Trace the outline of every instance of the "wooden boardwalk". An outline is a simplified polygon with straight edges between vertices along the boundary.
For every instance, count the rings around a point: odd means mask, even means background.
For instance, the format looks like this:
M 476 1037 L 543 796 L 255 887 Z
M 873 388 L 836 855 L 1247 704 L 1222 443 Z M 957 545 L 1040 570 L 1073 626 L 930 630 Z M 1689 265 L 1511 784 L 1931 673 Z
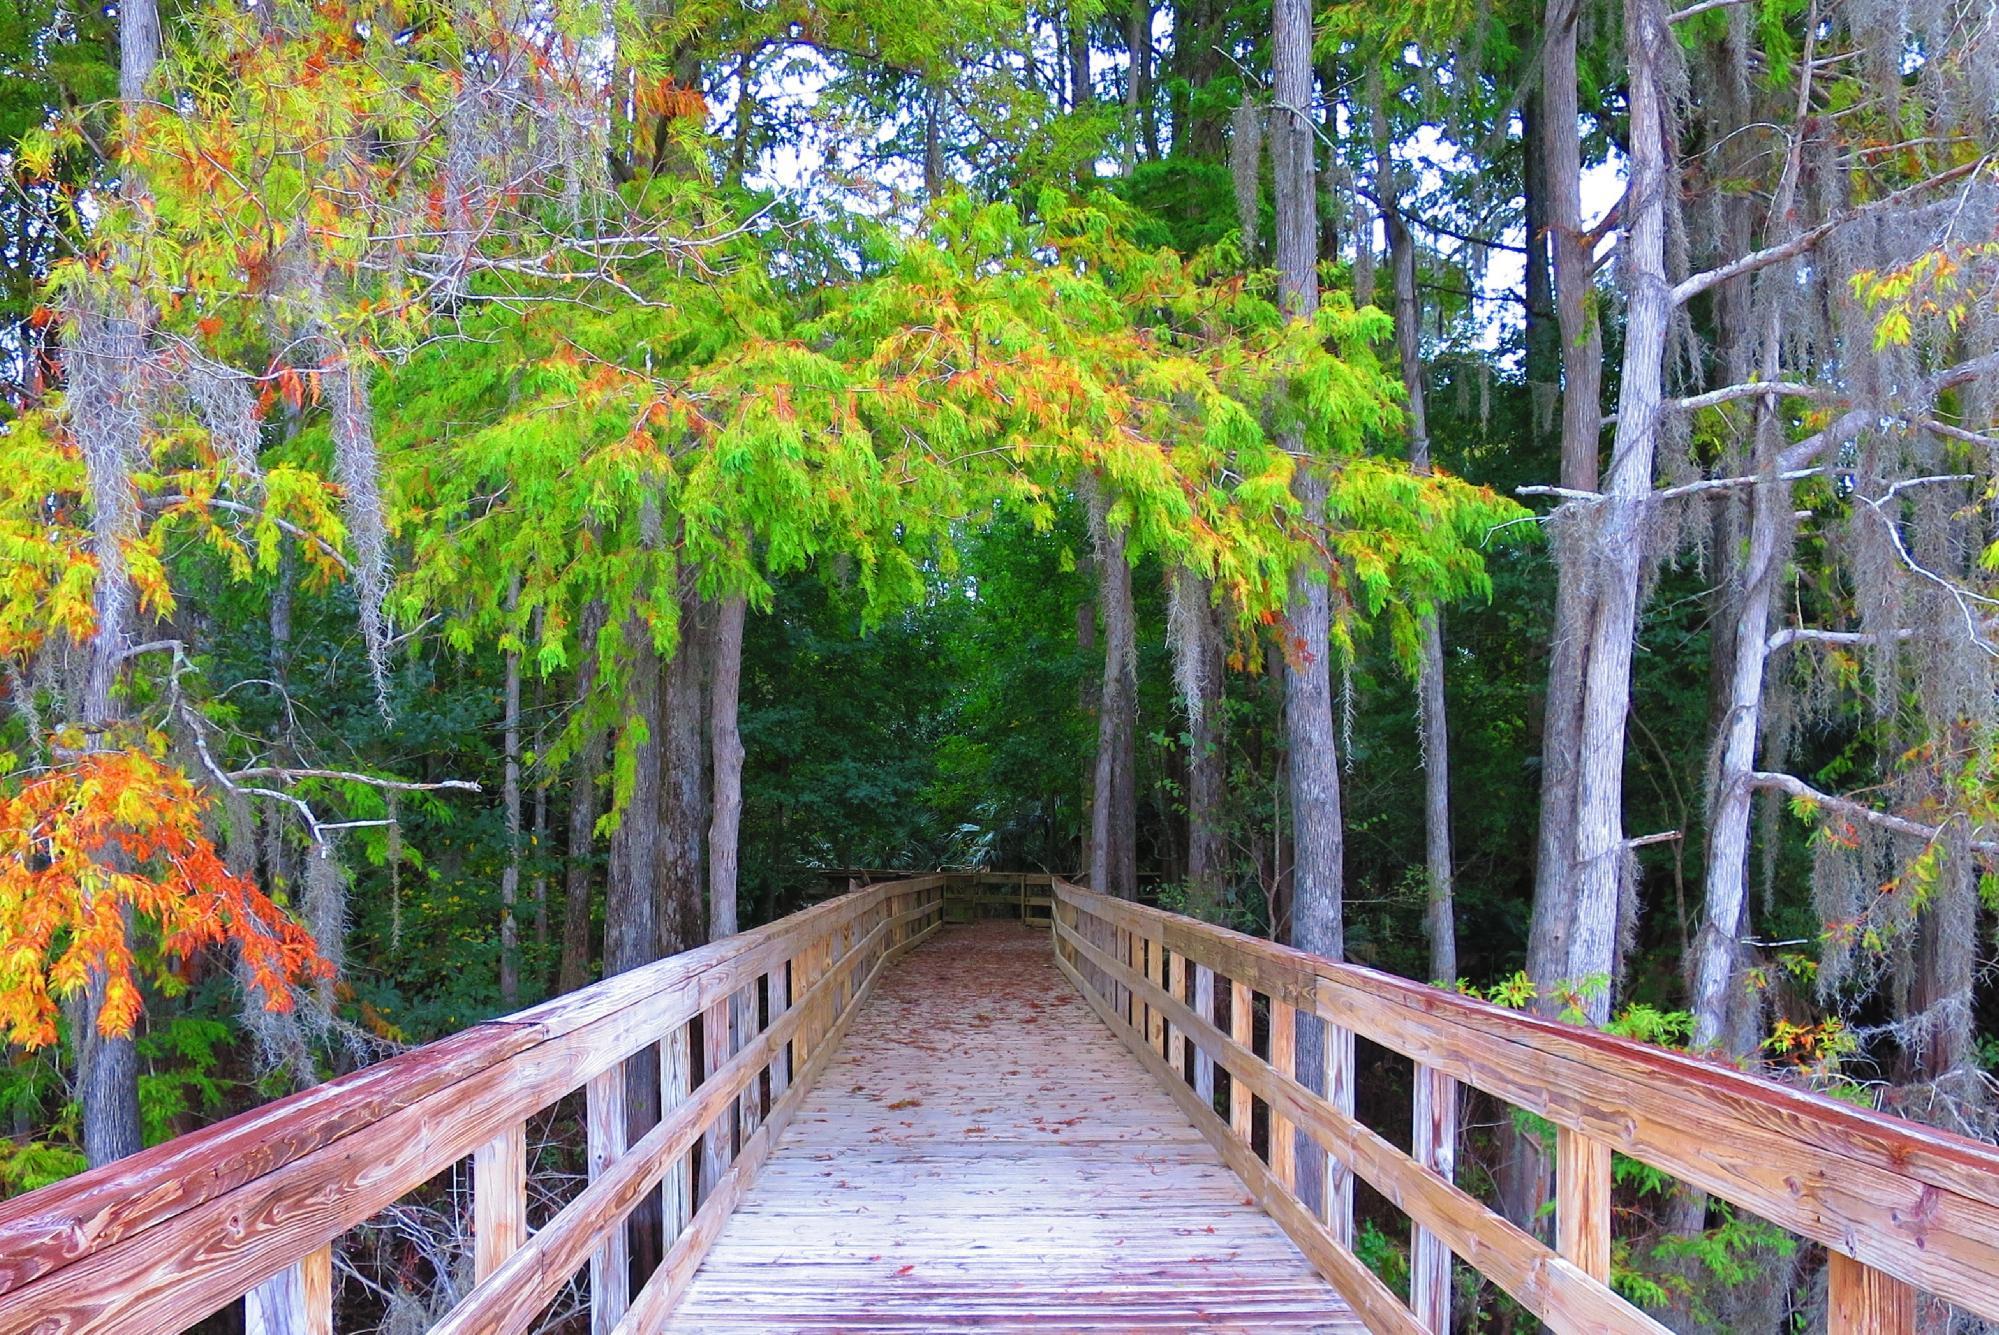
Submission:
M 726 1226 L 663 1331 L 682 1333 L 735 1330 L 782 1332 L 988 1330 L 1351 1332 L 1364 1328 L 1179 1110 L 1055 969 L 1046 928 L 992 922 L 945 929 L 887 972 Z

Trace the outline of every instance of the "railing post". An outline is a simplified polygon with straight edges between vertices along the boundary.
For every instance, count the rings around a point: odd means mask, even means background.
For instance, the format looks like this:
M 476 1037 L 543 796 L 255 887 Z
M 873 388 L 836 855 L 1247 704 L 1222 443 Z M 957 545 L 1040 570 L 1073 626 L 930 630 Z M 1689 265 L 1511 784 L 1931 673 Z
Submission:
M 1214 972 L 1209 966 L 1196 962 L 1194 966 L 1193 1007 L 1197 1015 L 1212 1025 L 1215 1019 L 1215 997 Z M 1194 1048 L 1194 1088 L 1204 1107 L 1213 1108 L 1215 1091 L 1214 1058 L 1197 1042 Z
M 700 1195 L 703 1202 L 709 1198 L 726 1172 L 734 1156 L 735 1104 L 731 1102 L 722 1105 L 702 1135 Z M 731 1028 L 735 997 L 731 994 L 716 1001 L 703 1011 L 703 1038 L 704 1080 L 712 1080 L 732 1055 Z
M 1558 1127 L 1556 1163 L 1556 1221 L 1558 1250 L 1569 1261 L 1600 1282 L 1608 1282 L 1610 1268 L 1612 1159 L 1611 1146 L 1565 1127 Z
M 1230 1032 L 1232 1039 L 1246 1049 L 1253 1049 L 1253 1016 L 1251 988 L 1240 980 L 1230 979 Z M 1237 1138 L 1247 1146 L 1252 1137 L 1252 1093 L 1246 1082 L 1232 1076 L 1230 1083 L 1230 1126 Z
M 686 1023 L 675 1025 L 659 1044 L 662 1122 L 689 1099 L 692 1088 L 692 1060 L 690 1030 Z M 689 1154 L 684 1150 L 668 1169 L 662 1181 L 664 1242 L 669 1249 L 693 1216 L 692 1162 Z
M 586 1146 L 589 1177 L 594 1181 L 624 1154 L 628 1144 L 625 1069 L 619 1062 L 586 1083 Z M 607 1231 L 590 1261 L 592 1335 L 609 1335 L 623 1317 L 629 1303 L 629 1236 L 623 1221 Z
M 732 999 L 732 1027 L 731 1056 L 749 1046 L 760 1029 L 760 990 L 757 978 L 753 978 L 737 990 Z M 761 1072 L 753 1073 L 738 1097 L 740 1136 L 746 1142 L 761 1124 L 763 1083 Z
M 1269 1064 L 1280 1075 L 1287 1078 L 1296 1076 L 1297 1026 L 1296 1013 L 1293 1006 L 1272 996 L 1269 1009 Z M 1273 1175 L 1285 1192 L 1295 1195 L 1297 1187 L 1297 1137 L 1294 1125 L 1290 1120 L 1279 1115 L 1273 1102 L 1269 1112 L 1269 1162 Z
M 1412 1158 L 1420 1165 L 1450 1182 L 1454 1175 L 1458 1101 L 1456 1081 L 1419 1061 L 1415 1067 Z M 1411 1279 L 1411 1307 L 1417 1318 L 1430 1331 L 1445 1335 L 1450 1329 L 1452 1254 L 1440 1239 L 1429 1230 L 1415 1224 L 1412 1240 Z
M 1178 1027 L 1170 1023 L 1166 1027 L 1167 1056 L 1170 1068 L 1176 1080 L 1184 1080 L 1186 1072 L 1185 1042 Z M 1184 1001 L 1186 990 L 1186 960 L 1180 953 L 1174 952 L 1168 957 L 1166 991 L 1176 1001 Z
M 245 1335 L 332 1335 L 332 1249 L 330 1243 L 317 1248 L 245 1294 Z
M 1146 941 L 1146 979 L 1164 991 L 1166 987 L 1165 947 L 1162 940 L 1148 937 Z M 1147 1036 L 1149 1047 L 1162 1056 L 1166 1055 L 1167 1037 L 1164 1016 L 1162 1010 L 1147 1004 Z
M 1353 1030 L 1328 1021 L 1323 1024 L 1326 1097 L 1336 1110 L 1350 1120 L 1355 1109 L 1355 1047 Z M 1323 1220 L 1341 1246 L 1351 1249 L 1354 1243 L 1353 1176 L 1351 1168 L 1328 1150 L 1325 1160 L 1324 1190 L 1321 1205 Z
M 789 1010 L 791 1003 L 790 963 L 781 963 L 769 974 L 769 1018 L 773 1024 Z M 770 1067 L 770 1094 L 773 1105 L 784 1096 L 789 1087 L 793 1070 L 790 1043 L 773 1054 Z
M 1915 1328 L 1915 1290 L 1909 1285 L 1888 1274 L 1838 1252 L 1829 1252 L 1829 1335 L 1913 1335 Z
M 526 1238 L 526 1124 L 516 1123 L 474 1152 L 473 1193 L 475 1276 L 479 1282 L 489 1277 L 521 1244 Z

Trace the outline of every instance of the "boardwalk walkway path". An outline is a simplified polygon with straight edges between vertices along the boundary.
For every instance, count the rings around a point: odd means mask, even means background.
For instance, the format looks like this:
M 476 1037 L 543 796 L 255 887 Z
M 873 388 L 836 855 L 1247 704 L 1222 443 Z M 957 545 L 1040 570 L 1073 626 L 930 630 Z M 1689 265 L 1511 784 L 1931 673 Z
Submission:
M 665 1330 L 802 1332 L 992 1330 L 1351 1332 L 1363 1327 L 1178 1110 L 1055 969 L 1045 929 L 991 922 L 947 928 L 888 971 L 712 1249 Z

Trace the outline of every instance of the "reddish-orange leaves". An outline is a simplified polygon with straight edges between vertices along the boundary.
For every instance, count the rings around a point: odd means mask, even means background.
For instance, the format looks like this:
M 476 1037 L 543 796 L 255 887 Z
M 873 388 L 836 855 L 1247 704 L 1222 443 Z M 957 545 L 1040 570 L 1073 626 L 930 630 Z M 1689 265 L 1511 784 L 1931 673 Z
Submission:
M 137 973 L 139 931 L 149 934 L 167 961 L 184 961 L 205 946 L 235 944 L 268 1008 L 282 1011 L 292 1004 L 287 983 L 331 974 L 309 934 L 247 879 L 229 872 L 200 826 L 206 800 L 186 774 L 141 750 L 94 753 L 31 778 L 13 795 L 0 795 L 0 1022 L 12 1041 L 34 1048 L 54 1041 L 57 1002 L 80 991 L 93 970 L 102 971 L 107 985 L 96 1025 L 106 1036 L 130 1033 L 142 1009 Z

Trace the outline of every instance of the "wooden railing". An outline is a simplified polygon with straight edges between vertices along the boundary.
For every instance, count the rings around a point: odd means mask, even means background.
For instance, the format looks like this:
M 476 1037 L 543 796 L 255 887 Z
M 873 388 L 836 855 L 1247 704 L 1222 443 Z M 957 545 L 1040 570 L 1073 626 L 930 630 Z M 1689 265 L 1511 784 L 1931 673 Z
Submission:
M 252 1335 L 331 1332 L 334 1239 L 470 1157 L 475 1284 L 437 1328 L 459 1333 L 523 1331 L 587 1267 L 593 1332 L 644 1330 L 669 1311 L 885 965 L 942 925 L 948 895 L 970 912 L 1052 904 L 1058 964 L 1307 1255 L 1376 1332 L 1448 1330 L 1454 1254 L 1558 1331 L 1657 1331 L 1663 1328 L 1610 1290 L 1612 1152 L 1624 1153 L 1825 1247 L 1830 1256 L 1829 1325 L 1835 1332 L 1912 1330 L 1919 1290 L 1999 1320 L 1999 1154 L 1990 1147 L 1756 1079 L 1709 1062 L 1508 1011 L 1034 875 L 994 888 L 968 876 L 933 875 L 867 887 L 777 922 L 485 1025 L 0 1206 L 0 1332 L 179 1331 L 241 1298 Z M 1547 1119 L 1556 1134 L 1555 1246 L 1511 1225 L 1452 1182 L 1460 1083 Z M 580 1088 L 584 1093 L 589 1183 L 530 1234 L 527 1215 L 527 1120 Z M 1413 1061 L 1413 1136 L 1406 1152 L 1354 1117 L 1356 1035 Z M 1405 1302 L 1354 1256 L 1351 1228 L 1355 1176 L 1412 1220 L 1410 1298 Z M 632 1057 L 656 1050 L 662 1118 L 627 1145 L 626 1077 Z M 658 1199 L 660 1264 L 634 1295 L 625 1249 L 644 1200 Z
M 1054 885 L 1057 960 L 1091 1005 L 1177 1100 L 1267 1210 L 1377 1333 L 1448 1330 L 1453 1253 L 1557 1331 L 1659 1331 L 1664 1328 L 1610 1290 L 1612 1151 L 1627 1155 L 1825 1247 L 1829 1255 L 1829 1328 L 1836 1332 L 1912 1332 L 1918 1290 L 1988 1319 L 1999 1319 L 1999 1154 L 1993 1147 L 1757 1079 L 1716 1063 L 1487 1005 L 1432 987 L 1318 957 L 1059 882 Z M 1459 1082 L 1551 1121 L 1556 1135 L 1555 1247 L 1512 1225 L 1451 1182 Z M 1406 1152 L 1354 1118 L 1355 1035 L 1413 1060 L 1412 1144 Z M 1351 1174 L 1363 1180 L 1412 1221 L 1411 1295 L 1406 1305 L 1351 1252 Z M 1299 1033 L 1324 1044 L 1304 1076 L 1325 1070 L 1326 1095 L 1300 1082 Z M 1302 1155 L 1325 1156 L 1300 1174 Z
M 302 1335 L 332 1331 L 332 1240 L 470 1155 L 476 1283 L 437 1329 L 479 1334 L 526 1330 L 581 1269 L 589 1267 L 593 1332 L 642 1330 L 669 1309 L 884 966 L 941 924 L 945 876 L 879 884 L 441 1041 L 0 1206 L 0 1332 L 176 1332 L 243 1297 L 251 1335 Z M 527 1230 L 527 1119 L 579 1088 L 585 1090 L 589 1183 L 531 1236 Z M 629 1294 L 626 1217 L 657 1188 L 663 1202 L 662 1263 L 636 1295 Z M 627 1145 L 626 1061 L 656 1048 L 663 1117 Z

